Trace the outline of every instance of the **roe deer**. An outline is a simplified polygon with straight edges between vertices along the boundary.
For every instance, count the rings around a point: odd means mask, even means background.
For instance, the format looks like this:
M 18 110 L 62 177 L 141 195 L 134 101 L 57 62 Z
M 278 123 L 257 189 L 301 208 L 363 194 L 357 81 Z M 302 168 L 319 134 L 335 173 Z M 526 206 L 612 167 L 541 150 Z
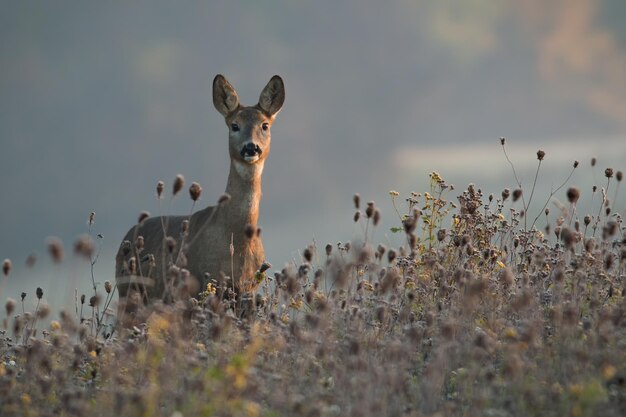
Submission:
M 134 313 L 141 306 L 156 300 L 172 301 L 176 290 L 188 285 L 186 273 L 181 273 L 181 268 L 188 270 L 191 277 L 202 283 L 207 273 L 217 280 L 222 273 L 231 277 L 230 283 L 222 283 L 221 292 L 225 284 L 238 295 L 256 288 L 255 273 L 264 261 L 264 249 L 257 231 L 258 212 L 261 195 L 261 179 L 265 161 L 269 153 L 271 137 L 270 128 L 284 101 L 285 93 L 283 81 L 278 75 L 273 76 L 261 93 L 258 104 L 254 106 L 242 106 L 234 87 L 221 75 L 217 75 L 213 82 L 213 102 L 218 112 L 223 115 L 229 130 L 229 141 L 230 171 L 224 196 L 216 206 L 210 206 L 189 216 L 165 216 L 148 218 L 128 231 L 116 256 L 116 280 L 120 301 L 118 320 L 125 313 Z M 200 289 L 196 286 L 195 291 L 188 288 L 188 293 L 195 294 Z

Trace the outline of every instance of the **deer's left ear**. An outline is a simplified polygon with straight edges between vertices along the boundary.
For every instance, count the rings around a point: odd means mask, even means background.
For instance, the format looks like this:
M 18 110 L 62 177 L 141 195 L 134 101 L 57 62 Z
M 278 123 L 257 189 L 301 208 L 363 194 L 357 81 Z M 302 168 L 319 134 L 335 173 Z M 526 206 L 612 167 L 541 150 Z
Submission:
M 281 77 L 275 74 L 270 80 L 261 93 L 259 100 L 258 106 L 267 116 L 272 117 L 276 115 L 279 112 L 283 105 L 285 97 L 285 89 L 283 81 Z

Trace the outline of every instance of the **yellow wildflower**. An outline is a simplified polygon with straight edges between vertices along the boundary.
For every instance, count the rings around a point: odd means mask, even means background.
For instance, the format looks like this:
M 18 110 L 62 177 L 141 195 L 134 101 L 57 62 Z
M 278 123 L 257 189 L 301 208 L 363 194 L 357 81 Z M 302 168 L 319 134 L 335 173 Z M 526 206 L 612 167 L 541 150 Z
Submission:
M 617 369 L 612 365 L 607 365 L 603 367 L 602 371 L 602 375 L 605 380 L 609 380 L 613 378 L 616 374 L 617 373 Z
M 52 331 L 56 331 L 61 329 L 61 326 L 59 322 L 55 320 L 52 320 L 50 323 L 50 328 Z

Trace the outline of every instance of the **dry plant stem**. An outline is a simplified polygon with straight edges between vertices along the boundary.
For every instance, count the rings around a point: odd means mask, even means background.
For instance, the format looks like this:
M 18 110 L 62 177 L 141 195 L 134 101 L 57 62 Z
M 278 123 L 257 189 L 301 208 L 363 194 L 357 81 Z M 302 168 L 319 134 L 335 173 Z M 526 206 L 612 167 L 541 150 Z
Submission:
M 97 297 L 97 287 L 95 281 L 94 266 L 99 256 L 101 247 L 99 247 L 95 257 L 90 254 L 89 259 L 90 257 L 90 271 L 93 289 L 94 293 L 94 297 Z M 92 237 L 92 223 L 90 222 L 88 226 L 88 235 Z
M 545 203 L 541 209 L 538 215 L 534 218 L 533 222 L 530 227 L 531 231 L 532 230 L 540 216 L 545 212 L 545 209 L 548 205 L 553 196 L 565 186 L 569 181 L 572 176 L 574 171 L 577 168 L 573 167 L 570 173 L 563 183 L 558 187 L 550 192 L 550 194 Z
M 37 320 L 38 309 L 39 309 L 41 299 L 38 299 L 32 323 L 30 329 L 28 327 L 28 323 L 26 324 L 24 332 L 22 344 L 23 343 L 25 346 L 30 336 L 34 332 Z
M 505 144 L 503 143 L 502 142 L 501 146 L 506 159 L 510 165 L 512 169 L 516 183 L 518 186 L 521 191 L 523 188 L 515 169 L 514 165 L 508 155 L 506 151 Z M 526 211 L 526 206 L 525 199 L 523 191 L 521 196 L 523 204 L 523 205 Z M 527 217 L 526 215 L 525 218 Z
M 174 264 L 178 266 L 180 259 L 181 256 L 183 252 L 183 249 L 185 245 L 185 240 L 188 234 L 189 234 L 189 230 L 185 231 L 187 232 L 182 233 L 181 241 L 180 245 Z M 193 201 L 192 204 L 190 211 L 187 217 L 187 221 L 189 221 L 193 213 L 193 211 L 195 207 L 196 201 Z
M 541 166 L 542 160 L 539 160 L 532 187 L 530 196 L 527 203 L 525 203 L 525 208 L 524 206 L 525 213 L 529 213 L 528 212 L 533 196 L 536 187 L 539 171 Z M 524 225 L 526 229 L 527 221 L 527 215 L 525 215 L 524 218 Z
M 592 236 L 595 237 L 596 232 L 602 216 L 603 207 L 604 207 L 607 200 L 606 196 L 607 196 L 609 188 L 610 182 L 610 178 L 607 178 L 607 184 L 606 189 L 602 189 L 602 197 L 597 216 L 593 226 L 593 232 Z

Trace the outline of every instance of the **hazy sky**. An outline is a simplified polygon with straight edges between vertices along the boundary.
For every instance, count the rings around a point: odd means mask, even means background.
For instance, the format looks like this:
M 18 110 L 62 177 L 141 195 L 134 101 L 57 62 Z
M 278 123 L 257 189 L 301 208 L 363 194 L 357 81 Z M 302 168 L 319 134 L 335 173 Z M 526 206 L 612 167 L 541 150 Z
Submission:
M 276 1 L 148 2 L 54 2 L 40 3 L 0 1 L 0 258 L 12 258 L 16 272 L 0 295 L 4 297 L 29 289 L 35 276 L 50 295 L 88 282 L 88 267 L 82 263 L 51 268 L 45 261 L 30 272 L 22 268 L 25 257 L 33 251 L 45 256 L 45 238 L 58 235 L 69 248 L 77 235 L 85 232 L 88 213 L 97 212 L 95 231 L 104 235 L 96 280 L 113 278 L 114 252 L 141 210 L 159 213 L 153 190 L 158 179 L 170 185 L 177 172 L 203 184 L 203 204 L 213 204 L 225 188 L 228 166 L 226 125 L 211 103 L 211 82 L 216 73 L 223 73 L 237 89 L 244 104 L 255 104 L 263 87 L 273 74 L 281 74 L 286 84 L 286 103 L 274 126 L 272 153 L 266 164 L 260 220 L 268 259 L 279 268 L 315 238 L 322 248 L 328 242 L 346 241 L 361 232 L 351 222 L 351 196 L 355 191 L 381 205 L 386 227 L 394 221 L 387 193 L 392 188 L 404 193 L 426 190 L 428 172 L 436 170 L 460 189 L 472 181 L 492 193 L 514 185 L 512 174 L 501 152 L 498 137 L 507 136 L 510 152 L 526 182 L 532 181 L 536 149 L 546 149 L 543 191 L 565 178 L 574 159 L 583 162 L 571 182 L 586 188 L 601 180 L 604 167 L 625 168 L 626 146 L 626 4 L 621 0 L 546 0 L 329 1 Z M 171 212 L 188 213 L 191 203 L 184 197 L 173 203 Z M 376 240 L 397 244 L 381 227 Z M 594 175 L 587 161 L 595 154 L 600 162 Z

